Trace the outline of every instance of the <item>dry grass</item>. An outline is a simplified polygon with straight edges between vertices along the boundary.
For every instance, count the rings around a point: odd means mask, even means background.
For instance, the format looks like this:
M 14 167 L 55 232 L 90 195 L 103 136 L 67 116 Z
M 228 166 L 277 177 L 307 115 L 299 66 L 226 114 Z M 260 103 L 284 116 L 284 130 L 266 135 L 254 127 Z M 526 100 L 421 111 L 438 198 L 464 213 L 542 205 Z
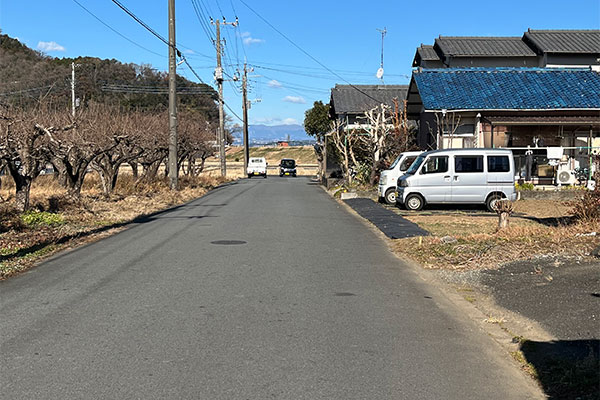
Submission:
M 476 216 L 458 213 L 451 215 L 414 215 L 407 218 L 430 232 L 432 236 L 420 238 L 411 238 L 395 240 L 394 246 L 395 251 L 411 258 L 428 268 L 463 269 L 493 268 L 502 263 L 547 254 L 586 257 L 596 246 L 600 245 L 600 221 L 578 222 L 567 224 L 560 224 L 561 220 L 569 216 L 570 206 L 565 203 L 531 200 L 517 202 L 515 206 L 518 213 L 525 214 L 521 217 L 511 217 L 509 228 L 497 231 L 498 216 Z M 452 243 L 443 243 L 441 237 L 452 236 L 458 240 Z M 550 226 L 540 223 L 546 220 L 558 221 L 557 226 Z M 596 232 L 595 236 L 585 235 Z
M 133 177 L 129 175 L 120 176 L 114 193 L 109 199 L 102 195 L 97 176 L 91 173 L 86 179 L 82 192 L 81 202 L 74 202 L 67 199 L 64 190 L 52 176 L 42 176 L 35 180 L 32 186 L 31 199 L 32 208 L 38 213 L 42 211 L 56 213 L 63 223 L 57 224 L 41 224 L 37 226 L 27 226 L 22 215 L 14 211 L 12 204 L 14 186 L 8 177 L 2 177 L 0 194 L 4 200 L 0 205 L 0 280 L 27 269 L 43 256 L 51 254 L 66 246 L 92 240 L 100 235 L 105 235 L 123 224 L 132 220 L 202 196 L 211 188 L 225 181 L 221 178 L 211 177 L 190 178 L 184 177 L 180 178 L 181 190 L 174 192 L 170 192 L 167 180 L 158 180 L 154 182 L 135 185 Z M 39 217 L 44 222 L 44 213 Z
M 265 157 L 269 165 L 278 165 L 280 160 L 284 158 L 296 159 L 297 164 L 317 164 L 316 156 L 312 146 L 291 146 L 289 147 L 250 147 L 250 157 Z M 237 160 L 243 162 L 243 147 L 233 147 L 228 150 L 226 158 L 228 162 Z

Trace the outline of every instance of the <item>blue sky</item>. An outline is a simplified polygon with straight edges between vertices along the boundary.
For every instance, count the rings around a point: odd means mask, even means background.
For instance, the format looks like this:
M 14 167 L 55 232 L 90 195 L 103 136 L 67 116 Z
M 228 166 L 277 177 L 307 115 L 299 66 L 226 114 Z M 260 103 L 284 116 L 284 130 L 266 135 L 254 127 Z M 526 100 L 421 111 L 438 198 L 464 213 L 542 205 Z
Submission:
M 226 70 L 231 74 L 241 67 L 245 58 L 255 69 L 251 74 L 249 99 L 262 101 L 251 106 L 250 123 L 281 124 L 302 123 L 305 111 L 317 100 L 328 101 L 330 88 L 337 84 L 378 84 L 375 74 L 380 64 L 381 36 L 377 29 L 386 28 L 384 64 L 386 84 L 408 84 L 415 49 L 422 43 L 431 44 L 438 35 L 457 36 L 521 36 L 526 29 L 600 29 L 600 0 L 575 0 L 570 2 L 550 0 L 458 1 L 332 1 L 322 0 L 286 1 L 244 0 L 252 9 L 305 51 L 335 73 L 328 71 L 281 36 L 239 0 L 194 0 L 201 11 L 202 20 L 215 31 L 207 19 L 225 17 L 229 22 L 239 18 L 239 26 L 222 28 L 222 36 L 226 41 Z M 72 0 L 41 1 L 0 0 L 0 30 L 32 47 L 40 49 L 55 57 L 91 56 L 116 59 L 128 63 L 149 64 L 158 69 L 167 70 L 167 46 L 139 25 L 109 0 L 76 0 L 111 27 L 149 51 L 144 50 L 121 37 L 96 20 Z M 195 13 L 192 0 L 176 0 L 178 46 L 204 81 L 214 85 L 212 76 L 215 63 L 215 50 Z M 159 33 L 167 37 L 167 0 L 120 0 L 123 4 Z M 224 85 L 226 103 L 241 117 L 241 95 L 238 90 L 239 83 L 231 82 Z M 191 80 L 196 79 L 186 67 L 180 66 L 177 72 Z

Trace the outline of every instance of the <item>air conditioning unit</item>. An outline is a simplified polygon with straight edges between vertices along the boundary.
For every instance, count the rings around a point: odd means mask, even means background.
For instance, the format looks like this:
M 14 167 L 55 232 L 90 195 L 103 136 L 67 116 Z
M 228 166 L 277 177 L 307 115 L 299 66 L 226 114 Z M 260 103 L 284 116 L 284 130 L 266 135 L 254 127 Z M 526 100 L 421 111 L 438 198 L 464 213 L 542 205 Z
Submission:
M 556 180 L 558 185 L 571 185 L 576 184 L 577 180 L 573 171 L 567 170 L 561 170 L 563 171 L 558 172 Z

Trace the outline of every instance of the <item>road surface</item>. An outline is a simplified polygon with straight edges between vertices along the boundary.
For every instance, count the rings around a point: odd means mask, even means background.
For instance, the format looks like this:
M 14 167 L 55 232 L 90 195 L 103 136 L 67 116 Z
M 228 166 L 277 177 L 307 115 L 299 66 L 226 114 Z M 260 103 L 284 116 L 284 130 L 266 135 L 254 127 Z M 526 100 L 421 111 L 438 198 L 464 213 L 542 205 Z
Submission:
M 25 274 L 0 283 L 0 398 L 10 399 L 396 399 L 516 399 L 539 398 L 538 389 L 494 342 L 470 321 L 436 289 L 421 281 L 415 273 L 391 254 L 379 236 L 307 178 L 246 179 L 217 189 L 208 195 L 179 208 L 151 217 L 112 237 L 55 257 Z

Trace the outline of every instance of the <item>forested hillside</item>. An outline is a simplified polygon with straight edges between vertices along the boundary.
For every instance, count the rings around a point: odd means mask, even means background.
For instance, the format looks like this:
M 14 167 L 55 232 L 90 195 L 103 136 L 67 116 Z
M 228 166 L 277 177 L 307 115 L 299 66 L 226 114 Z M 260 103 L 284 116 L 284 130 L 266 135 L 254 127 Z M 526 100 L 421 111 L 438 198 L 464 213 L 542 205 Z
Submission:
M 71 101 L 71 63 L 76 62 L 76 96 L 83 104 L 93 102 L 118 105 L 123 109 L 140 108 L 157 111 L 166 109 L 168 102 L 168 95 L 158 93 L 160 88 L 168 87 L 168 73 L 157 70 L 148 65 L 125 64 L 113 59 L 101 59 L 93 57 L 63 58 L 52 58 L 29 48 L 17 40 L 4 34 L 0 34 L 0 103 L 26 106 L 24 105 L 36 103 L 41 99 L 49 101 L 56 105 L 68 107 Z M 218 118 L 217 102 L 218 96 L 212 87 L 204 84 L 198 84 L 178 76 L 177 81 L 178 90 L 194 89 L 194 95 L 181 95 L 178 100 L 180 107 L 200 112 L 209 120 Z M 141 87 L 145 92 L 149 88 L 155 93 L 139 93 Z M 116 87 L 120 92 L 115 92 Z

